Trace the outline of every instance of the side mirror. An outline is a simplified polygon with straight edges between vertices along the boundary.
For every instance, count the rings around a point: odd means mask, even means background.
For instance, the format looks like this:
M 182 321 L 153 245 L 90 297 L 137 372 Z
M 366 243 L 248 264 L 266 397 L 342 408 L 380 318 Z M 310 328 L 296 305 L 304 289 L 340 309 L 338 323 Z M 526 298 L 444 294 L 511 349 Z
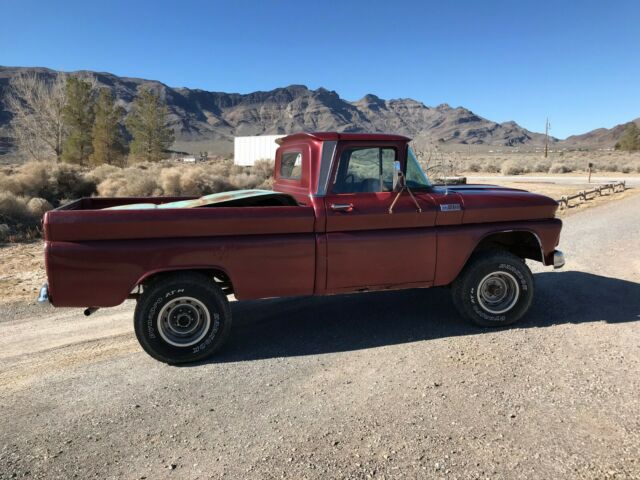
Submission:
M 397 190 L 398 185 L 402 185 L 402 181 L 403 173 L 402 175 L 401 165 L 400 161 L 395 161 L 394 163 L 393 174 L 393 191 Z

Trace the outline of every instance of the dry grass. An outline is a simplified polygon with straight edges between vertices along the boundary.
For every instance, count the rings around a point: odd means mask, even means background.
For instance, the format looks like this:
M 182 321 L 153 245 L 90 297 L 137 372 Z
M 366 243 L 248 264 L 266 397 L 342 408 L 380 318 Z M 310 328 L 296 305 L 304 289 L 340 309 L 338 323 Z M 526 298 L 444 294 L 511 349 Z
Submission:
M 260 161 L 252 168 L 236 166 L 230 159 L 219 159 L 214 161 L 197 164 L 186 164 L 167 161 L 150 164 L 136 164 L 126 167 L 104 165 L 91 170 L 71 165 L 46 162 L 31 162 L 20 165 L 6 166 L 0 169 L 0 225 L 4 225 L 0 240 L 32 238 L 38 231 L 40 218 L 46 211 L 72 199 L 93 195 L 108 196 L 160 196 L 201 195 L 239 189 L 271 188 L 273 164 L 267 161 Z
M 640 174 L 640 152 L 598 151 L 579 151 L 551 152 L 548 158 L 544 158 L 543 153 L 518 152 L 514 150 L 507 150 L 503 152 L 477 152 L 473 153 L 455 152 L 422 153 L 419 157 L 424 165 L 438 171 L 442 169 L 450 173 L 501 173 L 505 175 L 516 175 L 532 173 L 559 173 L 586 172 L 590 162 L 593 166 L 591 170 L 595 173 L 610 172 L 628 174 Z

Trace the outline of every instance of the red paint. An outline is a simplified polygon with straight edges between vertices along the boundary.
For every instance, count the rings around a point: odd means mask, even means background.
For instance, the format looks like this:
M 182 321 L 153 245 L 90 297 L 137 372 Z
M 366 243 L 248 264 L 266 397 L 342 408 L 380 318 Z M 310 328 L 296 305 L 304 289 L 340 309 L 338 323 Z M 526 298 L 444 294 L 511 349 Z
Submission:
M 336 142 L 336 151 L 353 146 L 392 146 L 404 165 L 408 139 L 397 135 L 331 133 L 294 134 L 281 139 L 277 154 L 274 190 L 291 195 L 300 206 L 248 207 L 207 207 L 186 209 L 100 210 L 107 207 L 137 203 L 162 203 L 190 198 L 86 198 L 44 216 L 45 260 L 52 303 L 57 306 L 112 306 L 121 303 L 137 285 L 158 272 L 191 269 L 215 269 L 225 272 L 231 278 L 237 299 L 248 299 L 296 295 L 329 294 L 370 289 L 391 289 L 445 285 L 454 280 L 479 242 L 489 234 L 511 230 L 532 232 L 540 239 L 545 264 L 551 264 L 562 224 L 554 217 L 557 203 L 546 197 L 519 190 L 484 186 L 440 187 L 414 192 L 421 213 L 407 193 L 403 194 L 390 215 L 389 207 L 397 195 L 393 192 L 336 194 L 330 190 L 337 166 L 335 161 L 325 170 L 329 188 L 326 195 L 318 195 L 323 172 L 321 161 L 324 142 Z M 280 178 L 279 169 L 282 152 L 295 151 L 302 153 L 301 177 L 295 180 Z M 351 204 L 349 211 L 335 211 L 333 204 Z

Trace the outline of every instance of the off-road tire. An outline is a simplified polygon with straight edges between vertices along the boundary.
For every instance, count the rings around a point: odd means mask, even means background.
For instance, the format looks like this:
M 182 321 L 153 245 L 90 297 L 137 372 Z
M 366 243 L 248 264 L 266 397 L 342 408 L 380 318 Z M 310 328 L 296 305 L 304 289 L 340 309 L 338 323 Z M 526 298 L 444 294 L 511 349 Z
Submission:
M 214 354 L 224 343 L 230 332 L 232 319 L 228 300 L 213 280 L 201 274 L 188 272 L 172 274 L 153 281 L 145 285 L 143 294 L 138 300 L 134 315 L 134 326 L 137 339 L 144 350 L 155 359 L 168 364 L 176 364 L 200 361 Z M 193 332 L 188 332 L 191 324 Z
M 488 327 L 498 327 L 513 324 L 526 314 L 532 303 L 534 291 L 534 283 L 531 271 L 523 260 L 507 251 L 496 250 L 477 253 L 471 257 L 458 277 L 452 285 L 452 294 L 454 305 L 463 317 L 478 325 Z M 517 292 L 514 298 L 506 297 L 502 305 L 498 303 L 493 304 L 489 301 L 500 298 L 501 284 L 511 285 L 512 289 L 506 288 L 510 292 Z M 491 296 L 490 288 L 497 286 L 497 295 Z

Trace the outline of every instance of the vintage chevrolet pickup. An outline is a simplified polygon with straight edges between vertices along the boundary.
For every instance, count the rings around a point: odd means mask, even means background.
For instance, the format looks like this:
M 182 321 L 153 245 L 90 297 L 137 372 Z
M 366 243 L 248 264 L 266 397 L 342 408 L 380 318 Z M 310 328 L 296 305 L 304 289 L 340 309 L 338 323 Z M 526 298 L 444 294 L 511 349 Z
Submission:
M 48 282 L 42 289 L 40 299 L 61 307 L 87 307 L 85 314 L 135 298 L 134 330 L 143 349 L 155 359 L 172 364 L 200 360 L 219 349 L 230 332 L 232 319 L 227 296 L 234 295 L 238 300 L 288 296 L 323 295 L 391 289 L 451 286 L 454 305 L 466 319 L 483 326 L 504 326 L 519 320 L 531 306 L 534 288 L 533 276 L 523 259 L 530 259 L 560 268 L 565 260 L 557 248 L 562 223 L 554 217 L 558 204 L 550 198 L 520 190 L 487 185 L 432 186 L 402 135 L 330 133 L 297 133 L 278 140 L 273 191 L 253 190 L 222 193 L 198 198 L 84 198 L 44 214 L 45 258 Z

